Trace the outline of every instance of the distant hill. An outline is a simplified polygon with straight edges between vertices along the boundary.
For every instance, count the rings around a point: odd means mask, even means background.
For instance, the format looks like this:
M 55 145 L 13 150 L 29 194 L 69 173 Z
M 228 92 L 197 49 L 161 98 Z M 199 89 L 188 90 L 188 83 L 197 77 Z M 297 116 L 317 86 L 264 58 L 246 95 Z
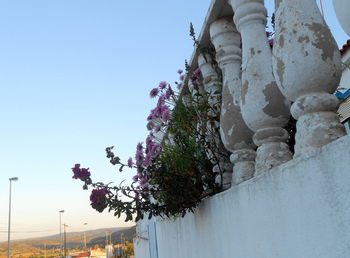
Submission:
M 97 245 L 104 248 L 106 241 L 106 232 L 111 235 L 112 243 L 116 244 L 120 242 L 120 236 L 122 233 L 126 240 L 132 242 L 132 239 L 135 234 L 136 227 L 134 226 L 130 228 L 105 228 L 93 230 L 86 231 L 87 245 L 89 247 L 93 247 Z M 12 240 L 12 248 L 14 252 L 17 248 L 20 253 L 25 252 L 21 250 L 29 251 L 32 253 L 38 252 L 43 249 L 46 244 L 46 250 L 52 250 L 60 248 L 59 234 L 54 235 L 37 238 L 18 240 Z M 83 246 L 83 232 L 67 232 L 67 248 L 78 248 Z M 5 255 L 7 251 L 7 242 L 2 242 L 0 245 L 0 257 L 7 257 L 3 255 Z
M 112 243 L 115 244 L 120 243 L 121 239 L 121 235 L 127 241 L 132 242 L 132 240 L 136 233 L 136 226 L 133 227 L 124 229 L 113 232 L 112 231 L 111 237 Z M 105 236 L 103 237 L 99 237 L 95 238 L 90 241 L 89 240 L 88 246 L 92 247 L 96 245 L 103 246 L 106 244 L 106 238 Z
M 84 231 L 87 233 L 85 234 L 91 236 L 102 235 L 106 233 L 104 232 L 110 231 L 115 232 L 117 231 L 127 229 L 124 227 L 116 227 L 114 228 L 104 228 L 92 230 Z M 34 240 L 44 240 L 59 239 L 59 234 L 55 234 L 55 235 L 46 236 L 37 238 L 30 239 L 26 239 L 20 240 L 18 241 L 24 241 L 29 240 L 27 241 Z M 66 238 L 71 240 L 77 238 L 81 238 L 83 234 L 83 232 L 67 232 L 66 235 L 68 237 Z M 63 235 L 63 230 L 62 233 Z

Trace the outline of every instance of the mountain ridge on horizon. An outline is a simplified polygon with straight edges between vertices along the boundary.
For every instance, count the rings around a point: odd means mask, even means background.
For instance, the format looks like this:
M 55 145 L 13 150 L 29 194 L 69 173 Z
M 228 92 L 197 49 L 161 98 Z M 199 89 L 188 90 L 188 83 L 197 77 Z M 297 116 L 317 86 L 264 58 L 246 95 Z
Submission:
M 54 235 L 50 235 L 46 237 L 30 238 L 22 240 L 15 240 L 11 241 L 11 249 L 15 257 L 18 257 L 15 255 L 22 255 L 22 257 L 43 257 L 46 252 L 50 253 L 52 258 L 58 255 L 61 244 L 59 233 Z M 105 245 L 110 243 L 114 245 L 121 243 L 121 241 L 127 241 L 132 243 L 134 237 L 136 233 L 136 226 L 129 227 L 125 227 L 103 228 L 85 231 L 86 233 L 86 246 L 89 248 L 105 248 Z M 67 232 L 66 243 L 68 252 L 79 250 L 83 250 L 84 246 L 83 231 L 79 232 Z M 0 258 L 4 257 L 5 258 L 7 253 L 7 241 L 3 242 L 0 242 Z M 109 233 L 111 237 L 107 237 Z
M 92 235 L 96 237 L 99 235 L 108 231 L 112 231 L 111 233 L 130 229 L 136 226 L 134 225 L 135 226 L 121 227 L 102 228 L 87 230 L 85 232 L 86 234 L 87 236 Z M 50 235 L 37 237 L 32 237 L 17 239 L 11 240 L 11 242 L 30 242 L 34 241 L 47 240 L 54 241 L 55 239 L 59 239 L 60 234 L 54 234 Z M 84 232 L 84 231 L 74 231 L 72 232 L 66 232 L 67 240 L 69 240 L 69 238 L 75 238 L 81 236 Z M 2 240 L 4 241 L 0 241 L 0 244 L 6 243 L 8 241 L 6 240 Z M 62 234 L 63 236 L 63 232 L 62 230 Z

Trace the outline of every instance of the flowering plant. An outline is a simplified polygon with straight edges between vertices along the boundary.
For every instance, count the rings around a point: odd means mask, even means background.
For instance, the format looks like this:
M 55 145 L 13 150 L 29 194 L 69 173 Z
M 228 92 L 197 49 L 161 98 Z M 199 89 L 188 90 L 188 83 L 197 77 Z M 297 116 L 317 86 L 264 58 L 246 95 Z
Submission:
M 208 129 L 208 124 L 218 121 L 220 100 L 214 103 L 208 100 L 209 94 L 203 92 L 202 77 L 199 69 L 189 72 L 191 68 L 186 64 L 186 75 L 179 69 L 179 82 L 175 82 L 176 90 L 167 82 L 161 82 L 158 87 L 151 90 L 150 97 L 154 98 L 158 97 L 157 104 L 148 117 L 147 127 L 150 132 L 144 143 L 137 143 L 135 158 L 129 158 L 124 164 L 113 151 L 113 147 L 106 148 L 107 157 L 111 164 L 119 166 L 120 173 L 126 167 L 134 168 L 136 172 L 131 185 L 112 186 L 101 183 L 93 183 L 89 169 L 82 168 L 77 163 L 72 169 L 75 179 L 79 179 L 84 182 L 84 189 L 93 188 L 90 198 L 92 207 L 100 212 L 107 208 L 119 217 L 124 213 L 127 221 L 134 219 L 139 220 L 147 213 L 149 217 L 156 216 L 183 216 L 194 209 L 205 196 L 214 194 L 221 189 L 221 185 L 215 182 L 215 175 L 212 171 L 214 164 L 220 167 L 219 160 L 223 157 L 228 159 L 227 153 L 220 151 L 211 134 L 218 133 Z M 188 87 L 188 81 L 193 87 L 192 93 Z

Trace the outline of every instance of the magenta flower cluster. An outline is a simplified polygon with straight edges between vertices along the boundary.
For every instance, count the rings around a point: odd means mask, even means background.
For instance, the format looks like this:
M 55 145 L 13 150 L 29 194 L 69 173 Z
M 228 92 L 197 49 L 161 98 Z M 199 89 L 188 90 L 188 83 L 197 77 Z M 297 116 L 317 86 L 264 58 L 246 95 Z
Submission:
M 151 110 L 150 114 L 147 118 L 148 121 L 159 119 L 162 119 L 165 123 L 166 121 L 167 123 L 170 118 L 170 113 L 169 106 L 164 103 L 169 102 L 173 94 L 173 92 L 169 85 L 165 86 L 167 87 L 161 89 L 160 92 L 161 94 L 158 99 L 157 104 L 155 108 Z M 164 84 L 159 84 L 162 85 Z
M 200 81 L 202 78 L 202 74 L 200 69 L 198 67 L 192 74 L 190 78 L 190 79 L 194 86 L 198 86 L 199 85 L 201 81 Z
M 97 211 L 102 212 L 107 206 L 107 197 L 108 191 L 106 188 L 103 188 L 99 189 L 93 189 L 91 193 L 90 198 L 92 208 L 96 209 Z
M 133 164 L 133 161 L 131 157 L 130 157 L 127 162 L 128 167 L 131 168 L 132 168 Z
M 150 91 L 150 97 L 155 98 L 158 96 L 156 107 L 152 110 L 147 118 L 148 122 L 147 127 L 150 132 L 145 141 L 145 147 L 140 143 L 137 145 L 135 157 L 135 164 L 137 168 L 137 174 L 133 178 L 133 182 L 138 184 L 136 188 L 135 198 L 139 198 L 141 195 L 146 196 L 149 194 L 149 176 L 146 169 L 148 166 L 152 165 L 152 161 L 156 158 L 160 147 L 156 141 L 154 135 L 166 128 L 171 116 L 171 112 L 170 105 L 174 104 L 176 99 L 176 95 L 169 83 L 165 81 L 161 81 L 158 86 Z M 181 89 L 185 77 L 183 74 L 183 70 L 179 69 L 177 72 L 179 75 L 180 82 L 175 82 L 178 89 Z
M 87 181 L 85 180 L 90 179 L 91 174 L 90 173 L 88 170 L 90 169 L 88 168 L 80 168 L 80 164 L 75 164 L 75 165 L 72 169 L 72 170 L 74 174 L 72 178 L 75 179 L 79 179 L 83 181 Z
M 166 81 L 161 81 L 157 87 L 152 89 L 149 94 L 151 98 L 155 98 L 158 96 L 156 107 L 152 109 L 147 119 L 148 121 L 147 127 L 150 132 L 145 141 L 145 147 L 142 142 L 137 144 L 134 160 L 130 157 L 125 164 L 119 163 L 119 157 L 117 163 L 122 165 L 122 167 L 127 166 L 130 168 L 137 168 L 137 174 L 132 178 L 133 182 L 137 184 L 135 188 L 135 198 L 147 198 L 150 193 L 150 176 L 147 168 L 152 165 L 159 152 L 160 146 L 156 140 L 155 135 L 167 127 L 171 117 L 171 110 L 170 105 L 174 105 L 177 99 L 177 95 Z M 109 192 L 107 188 L 99 188 L 97 189 L 93 189 L 90 196 L 91 206 L 95 209 L 101 212 L 106 208 L 108 199 L 107 196 Z M 91 184 L 91 175 L 88 168 L 80 168 L 80 164 L 76 164 L 72 169 L 74 179 L 79 179 L 85 182 L 84 189 L 87 189 L 87 185 Z M 185 75 L 183 74 L 183 70 L 179 69 L 177 72 L 179 75 L 179 82 L 175 82 L 175 83 L 180 91 L 185 79 Z M 195 81 L 199 80 L 201 74 L 199 69 L 197 69 L 190 79 Z

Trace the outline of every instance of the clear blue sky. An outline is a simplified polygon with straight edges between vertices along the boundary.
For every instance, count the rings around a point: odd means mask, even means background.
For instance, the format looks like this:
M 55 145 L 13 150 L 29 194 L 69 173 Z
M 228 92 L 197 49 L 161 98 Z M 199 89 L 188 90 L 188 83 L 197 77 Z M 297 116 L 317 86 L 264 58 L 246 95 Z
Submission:
M 197 31 L 201 28 L 210 0 L 183 0 L 173 1 L 155 0 L 149 1 L 83 0 L 0 0 L 0 183 L 0 241 L 6 239 L 8 213 L 8 177 L 19 176 L 19 181 L 13 184 L 13 217 L 13 238 L 20 238 L 59 233 L 58 209 L 66 210 L 63 219 L 71 231 L 84 230 L 83 223 L 88 222 L 88 229 L 129 225 L 107 213 L 100 214 L 89 207 L 89 192 L 82 190 L 81 183 L 72 180 L 70 168 L 77 162 L 91 169 L 93 179 L 107 182 L 111 181 L 118 182 L 133 175 L 131 171 L 121 175 L 105 158 L 105 147 L 115 145 L 122 158 L 133 156 L 137 142 L 143 141 L 146 135 L 146 118 L 155 103 L 148 98 L 149 90 L 163 80 L 172 81 L 177 79 L 176 69 L 183 68 L 184 60 L 190 58 L 193 46 L 188 34 L 189 23 L 193 22 Z M 335 20 L 331 0 L 324 0 L 326 17 L 340 45 L 348 39 Z M 265 2 L 272 11 L 272 0 Z

